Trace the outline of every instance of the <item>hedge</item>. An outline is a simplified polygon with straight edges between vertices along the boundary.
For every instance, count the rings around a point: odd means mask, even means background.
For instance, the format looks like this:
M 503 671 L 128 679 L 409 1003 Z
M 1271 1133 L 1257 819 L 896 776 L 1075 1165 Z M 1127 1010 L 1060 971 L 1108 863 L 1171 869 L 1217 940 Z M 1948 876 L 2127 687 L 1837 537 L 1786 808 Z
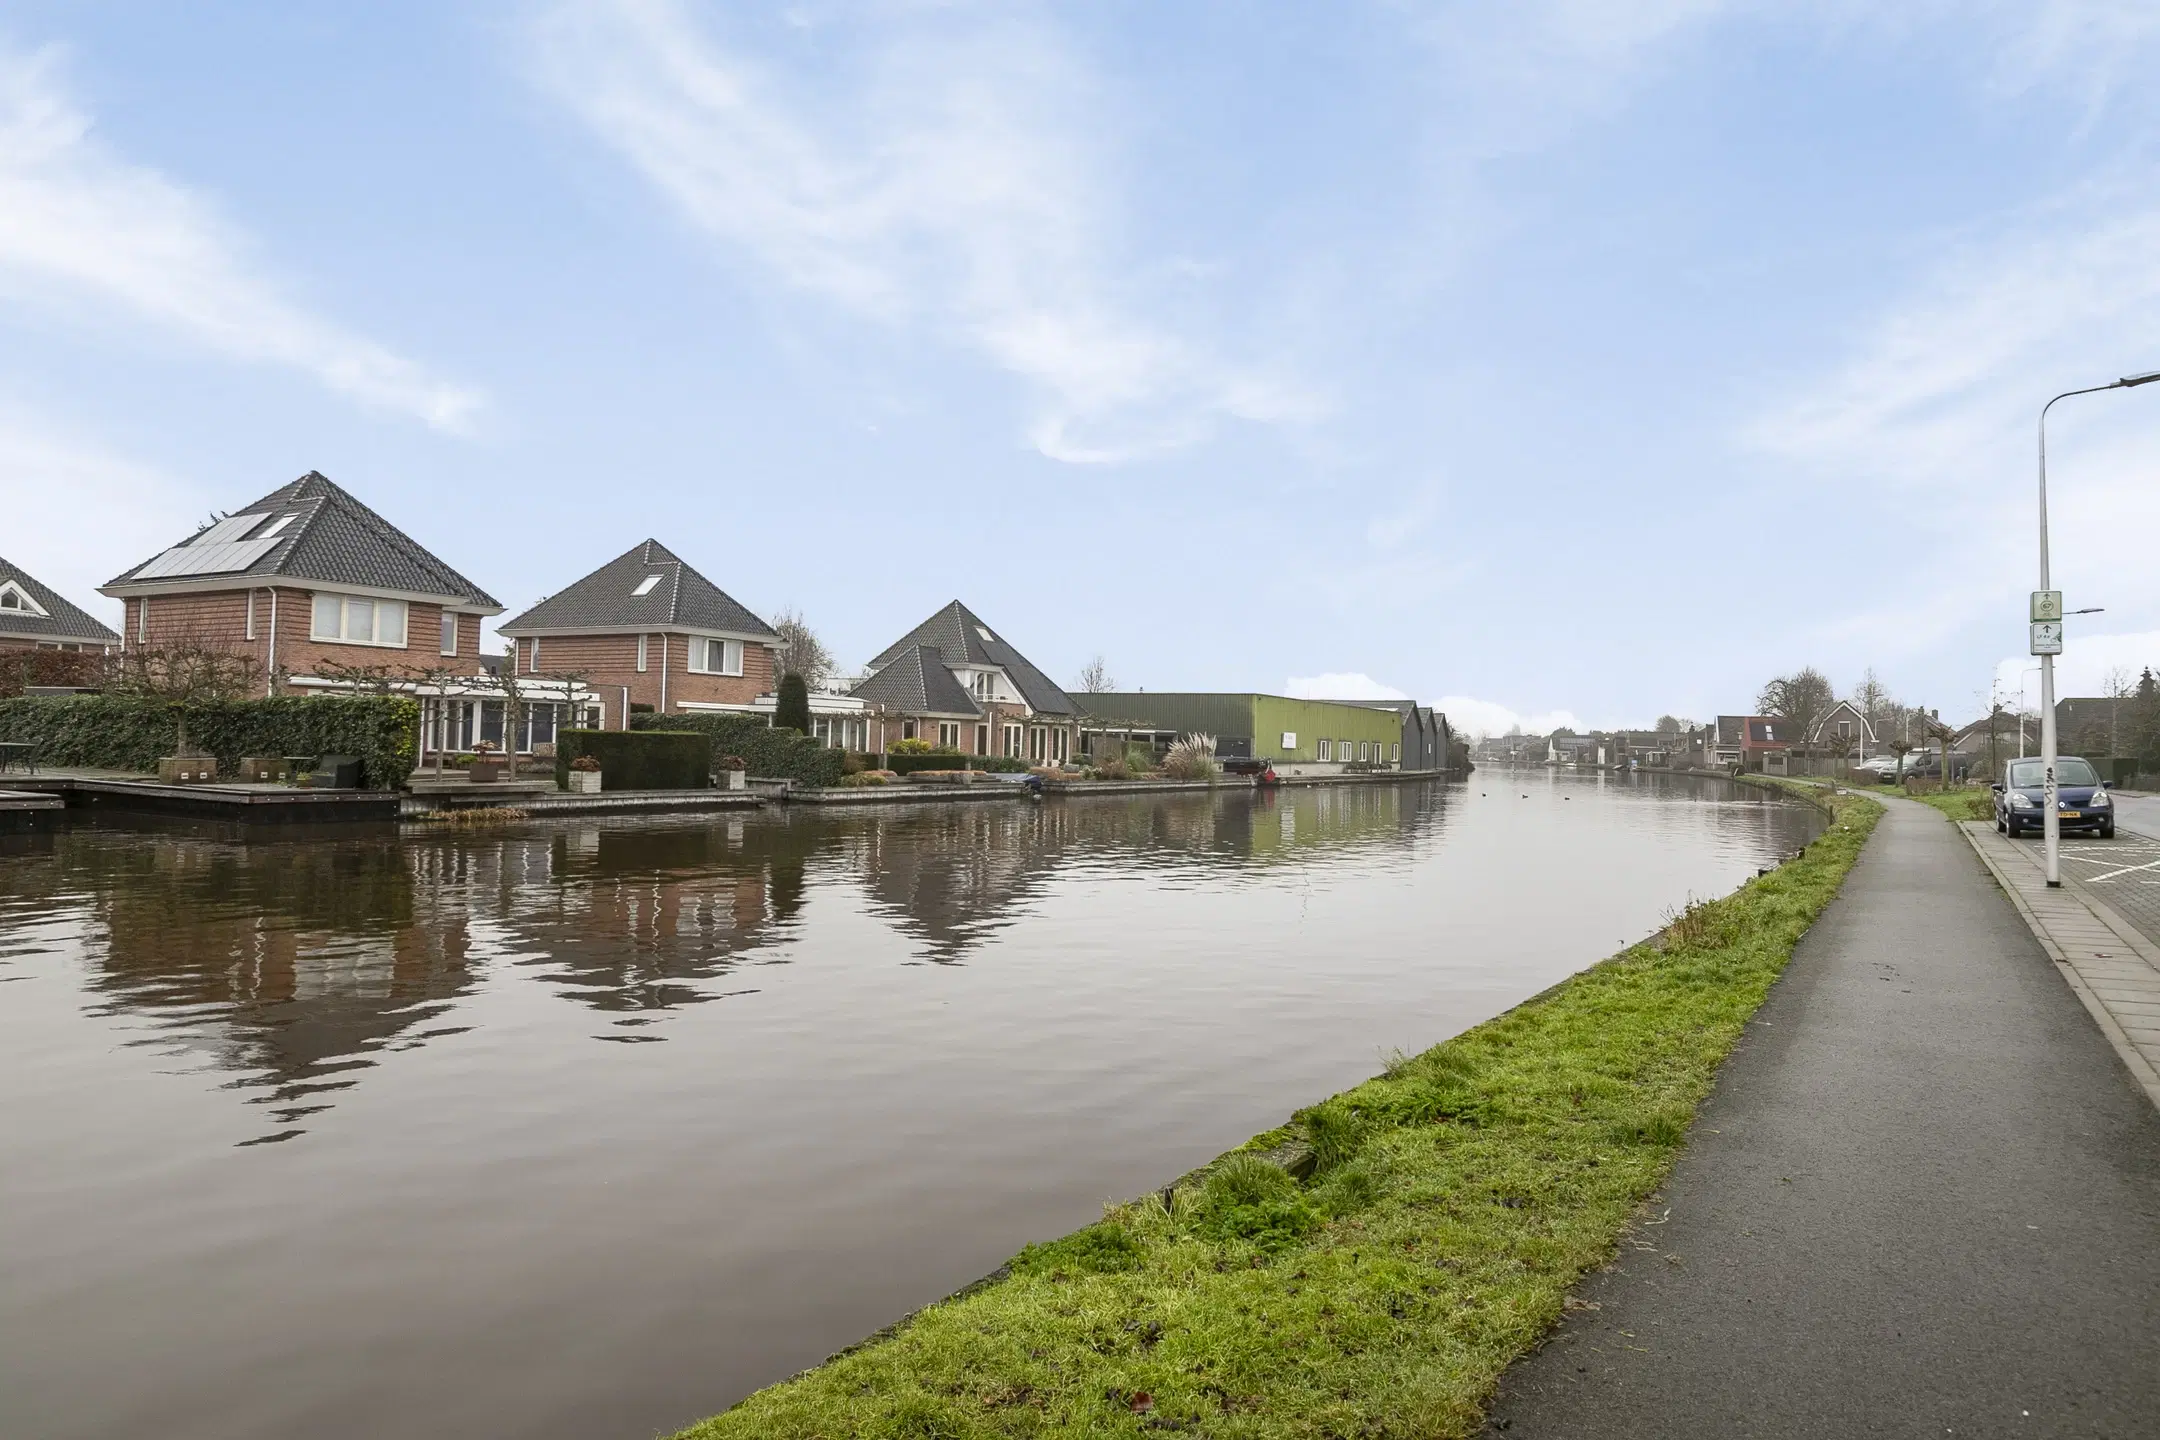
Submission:
M 747 761 L 750 776 L 769 779 L 786 778 L 808 786 L 831 786 L 837 784 L 844 767 L 845 752 L 790 729 L 775 729 L 761 716 L 727 712 L 633 716 L 633 728 L 639 732 L 694 732 L 710 738 L 712 756 L 738 755 Z
M 970 769 L 986 773 L 1027 773 L 1030 767 L 1027 761 L 1012 757 L 968 756 L 952 750 L 923 753 L 891 753 L 885 756 L 885 767 L 901 775 L 924 771 Z
M 361 760 L 363 785 L 381 790 L 398 786 L 414 768 L 420 708 L 414 699 L 396 696 L 280 696 L 252 700 L 192 703 L 184 707 L 190 748 L 216 757 L 222 770 L 233 770 L 242 756 L 353 755 Z M 18 697 L 0 701 L 0 739 L 37 742 L 41 764 L 155 772 L 158 759 L 176 753 L 178 708 L 165 701 L 122 696 L 88 695 L 67 697 Z
M 556 780 L 559 788 L 567 788 L 569 761 L 588 754 L 600 761 L 603 790 L 683 790 L 711 788 L 713 748 L 709 737 L 697 733 L 673 731 L 618 731 L 567 729 L 558 732 L 556 744 Z

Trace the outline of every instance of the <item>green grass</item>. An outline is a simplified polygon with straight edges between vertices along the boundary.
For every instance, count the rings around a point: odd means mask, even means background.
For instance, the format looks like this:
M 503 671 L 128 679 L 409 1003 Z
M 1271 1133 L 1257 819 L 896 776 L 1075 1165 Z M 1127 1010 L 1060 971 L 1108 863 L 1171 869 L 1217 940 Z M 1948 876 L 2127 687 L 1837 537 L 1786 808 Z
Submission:
M 1723 899 L 1691 906 L 1660 935 L 1421 1055 L 1395 1058 L 1384 1074 L 1297 1116 L 1160 1195 L 1109 1208 L 1100 1223 L 1022 1252 L 999 1278 L 915 1315 L 887 1332 L 684 1433 L 696 1437 L 934 1440 L 1187 1433 L 1233 1440 L 1466 1436 L 1500 1373 L 1557 1319 L 1570 1286 L 1612 1254 L 1619 1233 L 1667 1173 L 1717 1069 L 1811 922 L 1832 897 L 1882 810 L 1872 800 L 1840 795 L 1835 824 L 1801 856 Z M 1295 1153 L 1312 1161 L 1301 1179 L 1272 1162 Z

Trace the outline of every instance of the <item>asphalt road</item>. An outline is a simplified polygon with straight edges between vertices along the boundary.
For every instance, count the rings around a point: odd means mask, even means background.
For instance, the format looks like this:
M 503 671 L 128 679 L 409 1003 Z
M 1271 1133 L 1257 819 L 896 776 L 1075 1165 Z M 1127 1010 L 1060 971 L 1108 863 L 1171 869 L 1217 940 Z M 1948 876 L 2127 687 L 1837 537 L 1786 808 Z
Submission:
M 1614 1440 L 1680 1437 L 1971 1436 L 2153 1437 L 2160 1434 L 2160 1119 L 1954 827 L 1915 803 L 1893 802 L 1842 894 L 1813 929 L 1726 1067 L 1670 1183 L 1615 1264 L 1576 1292 L 1589 1305 L 1504 1376 L 1486 1434 Z
M 2117 821 L 2119 829 L 2129 829 L 2154 838 L 2160 838 L 2160 796 L 2146 795 L 2117 795 L 2113 798 L 2117 807 Z

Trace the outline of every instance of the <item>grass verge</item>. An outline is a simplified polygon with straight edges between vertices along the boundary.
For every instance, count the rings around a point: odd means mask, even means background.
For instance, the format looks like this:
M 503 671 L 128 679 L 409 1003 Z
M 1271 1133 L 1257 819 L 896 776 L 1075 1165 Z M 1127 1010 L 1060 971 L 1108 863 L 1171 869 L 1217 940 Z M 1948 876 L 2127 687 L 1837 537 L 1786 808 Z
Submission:
M 1469 1435 L 1499 1374 L 1553 1323 L 1578 1276 L 1607 1259 L 1630 1216 L 1666 1175 L 1716 1071 L 1812 921 L 1833 896 L 1882 810 L 1872 799 L 1839 795 L 1829 829 L 1800 856 L 1722 899 L 1691 905 L 1662 932 L 1512 1010 L 1308 1110 L 1157 1196 L 1109 1208 L 1099 1223 L 1022 1253 L 994 1280 L 923 1311 L 878 1337 L 684 1432 L 685 1437 L 936 1440 L 1185 1433 L 1234 1440 L 1316 1437 L 1446 1437 Z

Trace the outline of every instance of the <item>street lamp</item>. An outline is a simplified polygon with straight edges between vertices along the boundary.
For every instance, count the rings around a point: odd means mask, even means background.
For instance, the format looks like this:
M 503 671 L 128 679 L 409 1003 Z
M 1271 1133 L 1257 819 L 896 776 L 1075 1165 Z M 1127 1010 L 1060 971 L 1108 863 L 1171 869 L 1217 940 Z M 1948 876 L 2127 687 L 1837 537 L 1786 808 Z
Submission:
M 2060 888 L 2060 829 L 2053 651 L 2040 654 L 2042 715 L 2041 726 L 2045 813 L 2043 819 L 2046 885 Z M 2121 388 L 2133 388 L 2160 380 L 2160 370 L 2123 377 L 2108 384 L 2061 393 L 2045 404 L 2040 413 L 2038 426 L 2039 569 L 2039 591 L 2046 594 L 2051 588 L 2047 506 L 2046 417 L 2053 405 L 2063 398 Z

